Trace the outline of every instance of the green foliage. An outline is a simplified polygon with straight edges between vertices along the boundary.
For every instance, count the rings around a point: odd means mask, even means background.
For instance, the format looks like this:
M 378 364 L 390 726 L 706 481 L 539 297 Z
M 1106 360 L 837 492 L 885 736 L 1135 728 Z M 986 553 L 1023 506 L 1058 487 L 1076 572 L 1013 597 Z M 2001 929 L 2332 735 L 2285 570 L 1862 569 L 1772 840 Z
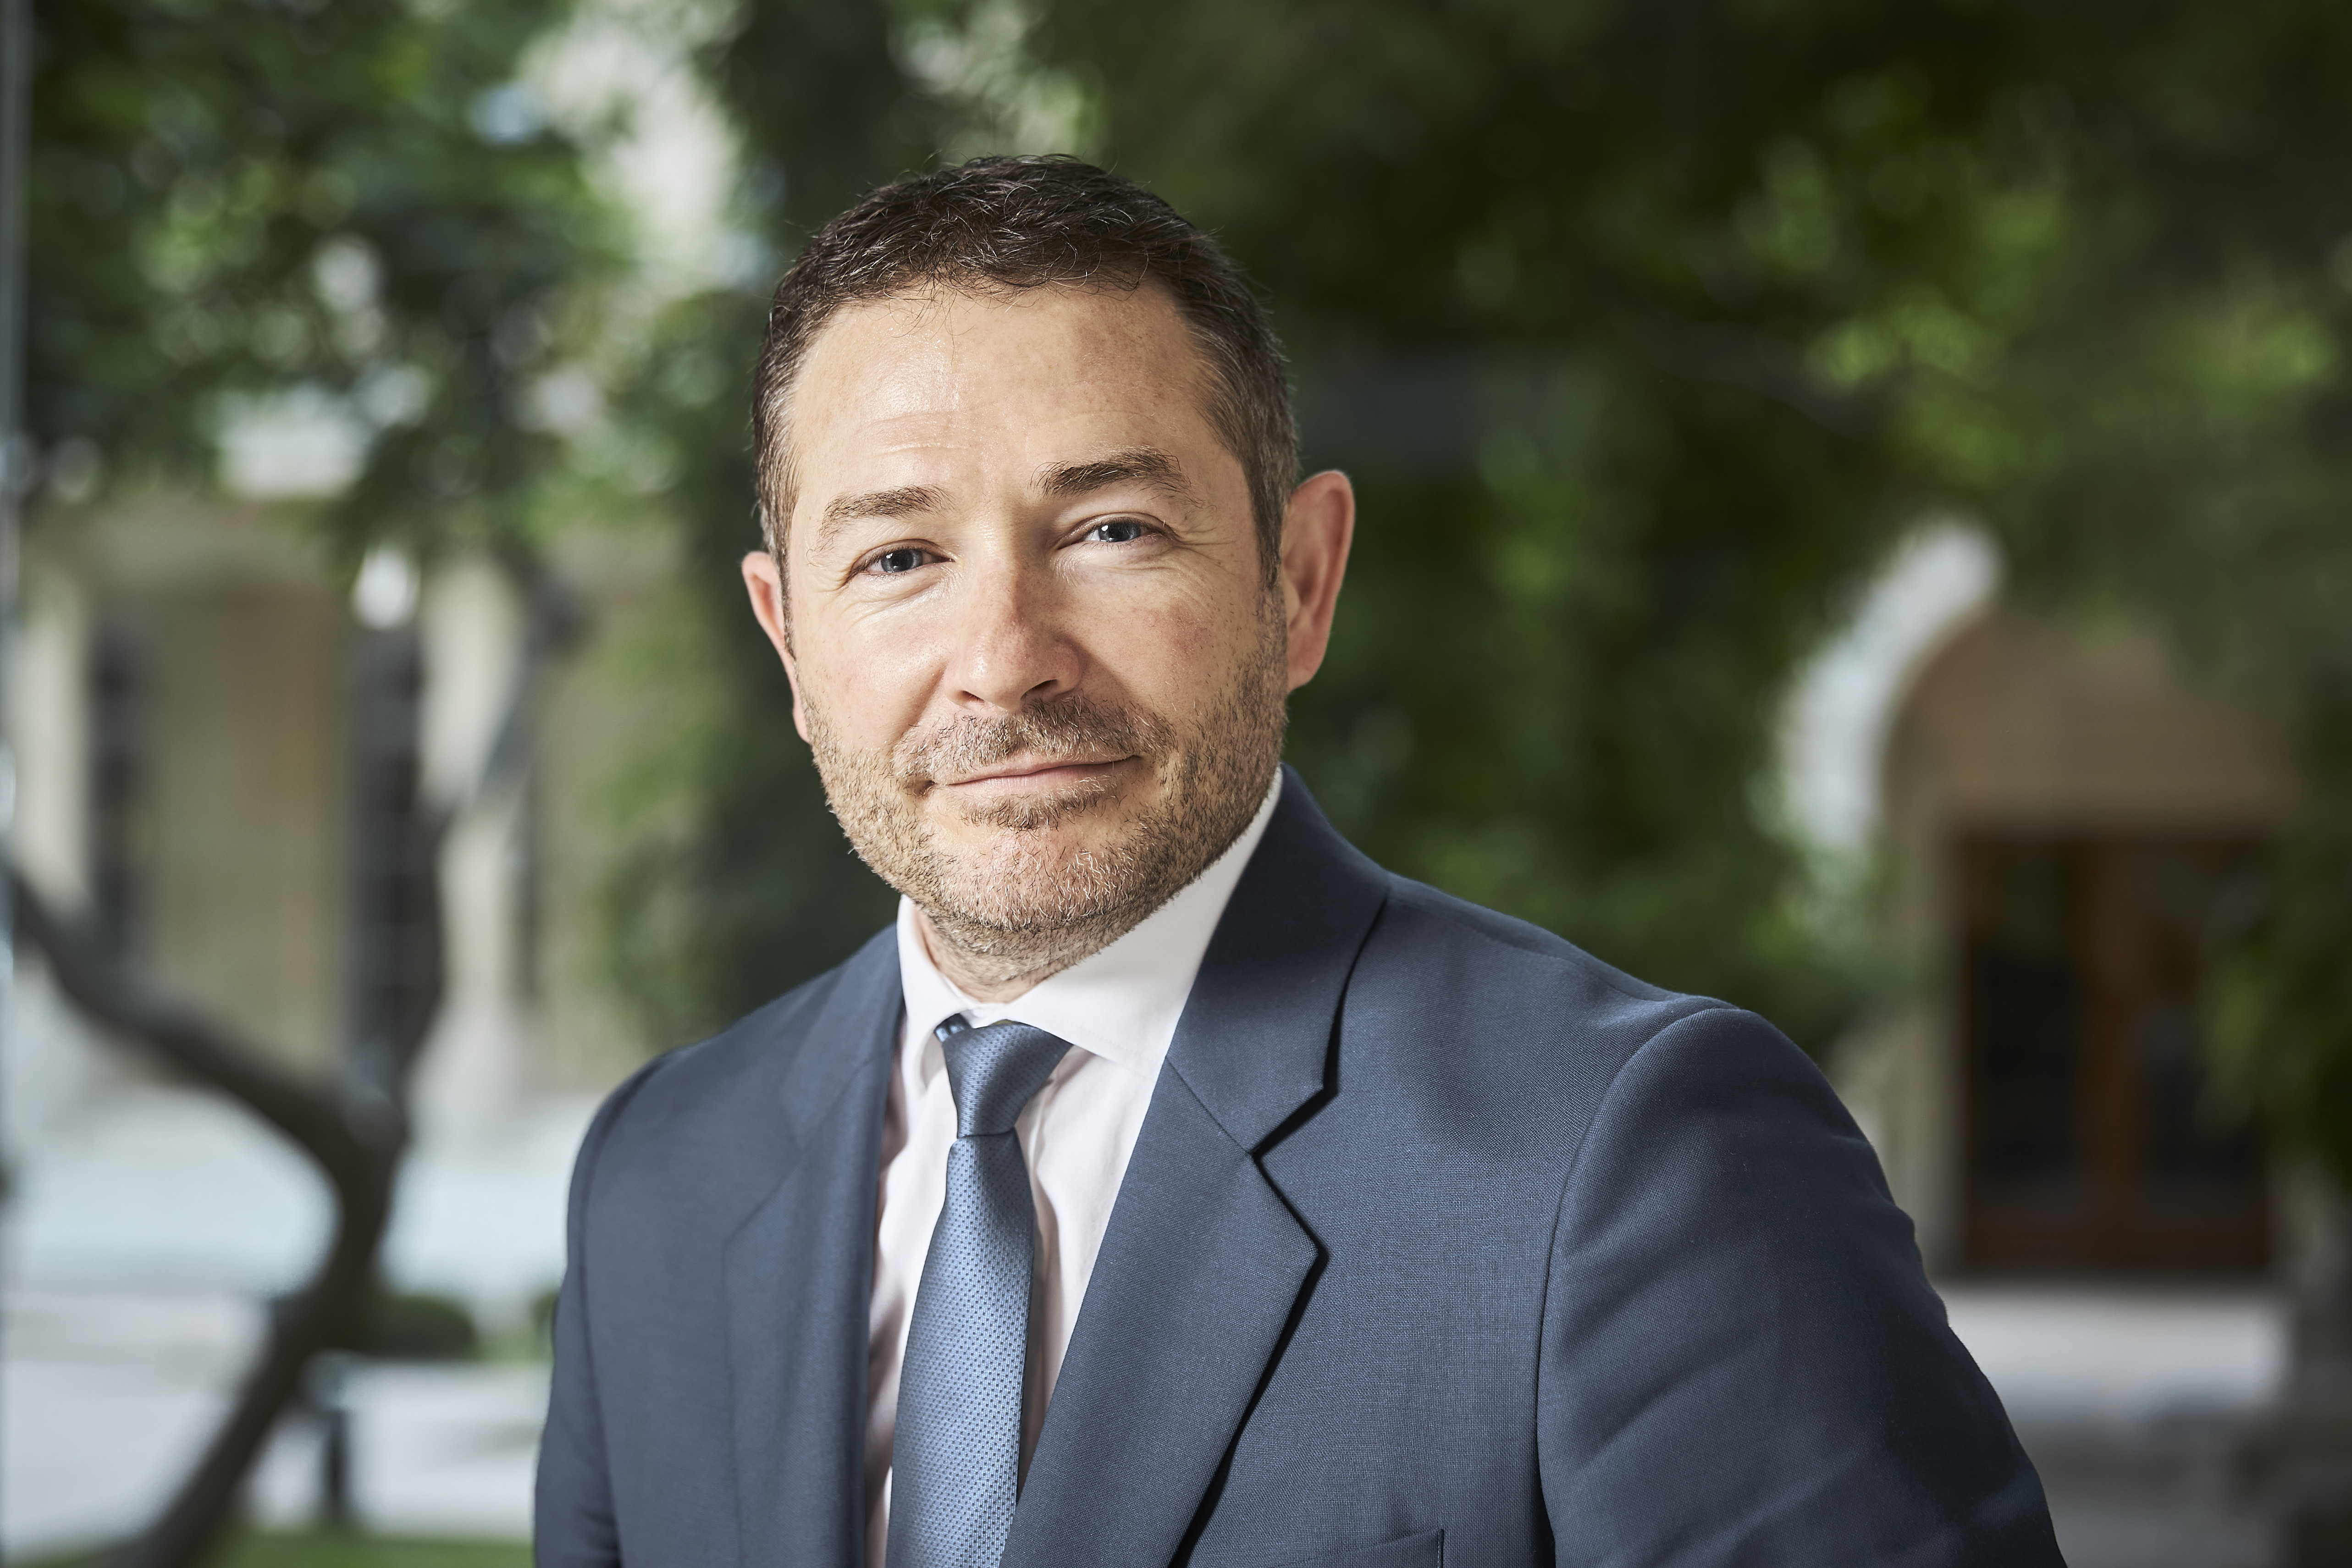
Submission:
M 638 1003 L 653 1039 L 671 1045 L 710 1031 L 845 957 L 889 919 L 896 899 L 855 857 L 830 817 L 807 750 L 793 731 L 784 675 L 747 609 L 736 563 L 759 543 L 748 442 L 749 376 L 764 318 L 764 300 L 723 293 L 683 303 L 671 314 L 643 378 L 621 406 L 623 421 L 661 429 L 681 457 L 680 479 L 666 500 L 682 536 L 683 580 L 667 658 L 691 696 L 673 711 L 673 731 L 634 784 L 637 829 L 607 890 L 615 979 Z M 780 254 L 874 184 L 929 163 L 938 119 L 892 56 L 889 15 L 878 5 L 781 0 L 745 7 L 736 31 L 715 45 L 703 65 L 743 137 L 748 215 Z
M 584 285 L 610 264 L 609 223 L 583 177 L 577 147 L 544 124 L 515 77 L 524 47 L 565 12 L 560 0 L 467 7 L 360 0 L 326 6 L 292 0 L 79 0 L 35 7 L 27 397 L 32 433 L 50 451 L 53 484 L 86 492 L 98 471 L 184 483 L 207 478 L 213 440 L 236 399 L 301 390 L 360 421 L 375 435 L 364 472 L 331 518 L 350 556 L 371 536 L 394 531 L 428 548 L 452 537 L 513 537 L 534 488 L 561 454 L 529 402 L 530 386 L 583 331 Z
M 1484 167 L 1499 122 L 1559 115 L 1557 84 L 1507 37 L 1419 37 L 1405 7 L 1301 18 L 1235 6 L 1191 16 L 1067 6 L 1046 17 L 1071 79 L 1100 83 L 1115 156 L 1217 228 L 1265 284 L 1303 360 L 1311 439 L 1365 481 L 1365 528 L 1330 667 L 1298 706 L 1293 752 L 1348 829 L 1390 864 L 1560 929 L 1652 976 L 1758 1004 L 1819 1045 L 1850 1007 L 1851 977 L 1787 912 L 1795 856 L 1762 822 L 1750 789 L 1767 744 L 1770 693 L 1847 579 L 1869 564 L 1890 521 L 1875 452 L 1775 400 L 1704 379 L 1668 385 L 1633 337 L 1542 270 L 1560 250 L 1543 214 Z M 625 950 L 658 962 L 638 990 L 706 997 L 707 1023 L 829 963 L 887 908 L 866 900 L 832 826 L 790 803 L 816 798 L 802 750 L 782 732 L 782 682 L 759 647 L 749 651 L 726 744 L 707 751 L 699 809 L 683 837 L 650 847 L 621 889 Z M 923 102 L 887 65 L 880 29 L 802 33 L 768 24 L 735 39 L 719 72 L 759 162 L 781 159 L 787 195 L 823 191 L 773 225 L 780 241 L 908 163 L 909 118 L 929 112 L 930 144 L 971 135 L 950 101 Z M 1454 392 L 1514 405 L 1485 436 L 1385 461 L 1378 416 L 1342 406 L 1366 357 L 1374 386 L 1395 385 L 1410 422 Z M 753 542 L 738 466 L 689 510 L 697 551 L 713 568 Z M 808 75 L 863 100 L 793 127 L 773 120 Z M 1433 96 L 1433 121 L 1402 137 L 1362 138 L 1400 89 Z M 1291 94 L 1305 60 L 1339 36 L 1363 51 L 1311 72 L 1321 96 Z M 1619 215 L 1629 251 L 1651 243 L 1638 215 Z M 742 625 L 730 581 L 710 612 Z M 953 26 L 955 7 L 925 7 L 929 26 Z M 1466 181 L 1452 165 L 1464 145 L 1479 173 Z M 1380 145 L 1424 162 L 1399 171 Z M 808 885 L 812 866 L 847 873 Z
M 2279 858 L 2273 897 L 2252 931 L 2227 956 L 2211 1009 L 2217 1061 L 2223 1087 L 2239 1100 L 2262 1105 L 2345 1191 L 2352 1192 L 2352 965 L 2347 911 L 2352 911 L 2352 811 L 2340 794 L 2326 802 Z M 2334 783 L 2352 772 L 2352 710 L 2338 710 L 2315 726 L 2322 739 L 2315 748 L 2332 763 L 2321 775 Z
M 1363 492 L 1363 524 L 1330 664 L 1297 703 L 1292 754 L 1355 839 L 1391 866 L 1547 925 L 1650 979 L 1759 1007 L 1813 1048 L 1827 1045 L 1862 999 L 1859 965 L 1796 915 L 1806 870 L 1763 796 L 1781 689 L 1837 608 L 1937 490 L 1907 465 L 1881 387 L 1822 369 L 1815 345 L 1854 322 L 1934 315 L 1915 305 L 1971 247 L 1969 186 L 1990 95 L 1973 71 L 1929 83 L 1942 57 L 1980 67 L 2007 47 L 2003 25 L 1923 7 L 1456 5 L 1214 5 L 1172 13 L 1072 0 L 1048 12 L 1041 36 L 1049 64 L 1086 60 L 1106 74 L 1104 154 L 1217 231 L 1265 289 L 1297 359 L 1313 462 L 1348 467 Z
M 1264 288 L 1295 355 L 1311 462 L 1349 468 L 1365 507 L 1330 662 L 1296 703 L 1291 753 L 1346 831 L 1391 867 L 1547 924 L 1646 977 L 1758 1006 L 1817 1048 L 1866 1000 L 1861 945 L 1801 915 L 1809 872 L 1760 786 L 1790 674 L 1906 527 L 1937 507 L 1964 508 L 2001 536 L 2018 591 L 2077 609 L 2153 618 L 2203 664 L 2320 721 L 2352 706 L 2352 543 L 2344 450 L 2352 205 L 2339 173 L 2352 147 L 2352 15 L 2315 0 L 2032 6 L 1980 0 L 1207 0 L 1180 8 L 1092 0 L 901 0 L 896 8 L 770 8 L 713 63 L 762 176 L 777 245 L 932 149 L 1039 148 L 1037 105 L 1085 95 L 1062 119 L 1085 152 L 1147 183 L 1219 235 Z M 673 943 L 707 964 L 682 990 L 732 1009 L 814 970 L 872 916 L 845 882 L 796 903 L 778 889 L 841 851 L 782 721 L 782 686 L 746 633 L 723 707 L 737 740 L 692 762 L 703 810 L 646 885 L 679 887 Z M 2276 907 L 2222 987 L 2238 1078 L 2316 1142 L 2351 1138 L 2352 1036 L 2336 955 L 2352 949 L 2339 821 L 2352 819 L 2352 750 L 2313 745 L 2314 831 L 2283 850 Z M 738 414 L 725 413 L 735 473 L 694 504 L 696 546 L 714 570 L 751 541 Z M 749 358 L 754 313 L 705 321 L 732 363 Z M 709 613 L 741 620 L 728 583 Z
M 715 45 L 705 65 L 742 133 L 751 200 L 770 236 L 786 249 L 878 183 L 929 166 L 938 142 L 937 115 L 905 76 L 891 48 L 892 15 L 887 5 L 822 0 L 772 0 L 744 7 L 736 31 Z
M 667 498 L 682 533 L 681 576 L 659 677 L 675 694 L 667 733 L 631 784 L 633 836 L 606 891 L 607 925 L 615 984 L 636 1002 L 652 1039 L 668 1046 L 706 1034 L 845 958 L 890 917 L 895 897 L 854 857 L 829 816 L 809 752 L 793 728 L 788 686 L 773 651 L 750 614 L 737 563 L 757 543 L 748 437 L 750 364 L 764 316 L 758 301 L 722 294 L 682 304 L 620 418 L 661 431 L 680 456 L 679 479 Z
M 211 1568 L 530 1568 L 532 1554 L 528 1542 L 459 1541 L 364 1536 L 322 1531 L 251 1531 L 230 1536 L 209 1558 Z M 32 1568 L 93 1568 L 107 1559 L 100 1554 L 38 1560 Z
M 256 1532 L 233 1538 L 215 1558 L 215 1568 L 526 1568 L 531 1560 L 530 1544 L 522 1542 L 455 1541 L 344 1535 L 323 1532 Z
M 1401 428 L 1328 447 L 1366 481 L 1366 524 L 1332 667 L 1301 700 L 1295 752 L 1360 841 L 1391 864 L 1542 921 L 1654 978 L 1759 1005 L 1817 1045 L 1853 1000 L 1849 970 L 1787 918 L 1795 866 L 1753 801 L 1779 688 L 1830 610 L 1921 510 L 1958 502 L 1997 529 L 2026 594 L 2155 618 L 2203 659 L 2320 717 L 2352 692 L 2352 473 L 2344 468 L 2352 218 L 2337 162 L 2352 145 L 2352 16 L 2302 0 L 2242 8 L 1905 5 L 1227 4 L 1168 11 L 1065 0 L 1045 13 L 1043 64 L 1104 73 L 1105 154 L 1223 234 L 1276 301 L 1308 390 L 1403 371 L 1424 381 L 1423 427 L 1446 414 L 1425 367 L 1445 354 L 1496 371 L 1550 364 L 1563 396 L 1451 395 L 1478 410 L 1451 475 L 1394 476 Z M 2341 981 L 2352 910 L 2331 827 L 2286 847 L 2275 920 L 2236 964 L 2240 1054 L 2308 1139 L 2352 1143 L 2352 1034 Z M 2352 750 L 2311 749 L 2323 819 L 2352 815 Z
M 367 1302 L 365 1320 L 355 1349 L 367 1355 L 403 1361 L 465 1361 L 474 1359 L 480 1351 L 479 1334 L 471 1314 L 462 1303 L 449 1298 L 427 1293 L 401 1292 L 379 1289 Z

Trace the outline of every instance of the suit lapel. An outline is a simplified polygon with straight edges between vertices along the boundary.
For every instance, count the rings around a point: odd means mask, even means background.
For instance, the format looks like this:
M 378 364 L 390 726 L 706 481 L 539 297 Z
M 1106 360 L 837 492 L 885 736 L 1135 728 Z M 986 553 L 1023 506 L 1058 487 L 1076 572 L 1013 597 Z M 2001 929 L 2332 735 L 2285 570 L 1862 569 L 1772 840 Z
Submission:
M 1386 876 L 1332 831 L 1296 774 L 1286 768 L 1282 799 L 1212 942 L 1155 1090 L 1087 1288 L 1003 1560 L 1007 1568 L 1083 1563 L 1152 1564 L 1171 1560 L 1242 1424 L 1321 1252 L 1262 1173 L 1255 1152 L 1326 1088 L 1336 1016 L 1355 959 L 1386 895 Z
M 868 1315 L 880 1129 L 902 998 L 894 939 L 887 930 L 849 962 L 807 1032 L 779 1088 L 776 1162 L 764 1168 L 782 1176 L 726 1243 L 724 1269 L 741 1568 L 812 1563 L 850 1568 L 862 1555 Z

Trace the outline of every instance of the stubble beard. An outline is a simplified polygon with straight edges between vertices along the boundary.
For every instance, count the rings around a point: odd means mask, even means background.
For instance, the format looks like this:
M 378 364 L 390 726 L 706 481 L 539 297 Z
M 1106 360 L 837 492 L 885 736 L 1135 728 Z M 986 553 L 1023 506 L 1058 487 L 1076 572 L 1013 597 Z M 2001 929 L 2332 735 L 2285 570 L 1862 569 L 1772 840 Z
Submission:
M 1283 625 L 1276 607 L 1266 607 L 1257 645 L 1194 725 L 1182 726 L 1142 708 L 1069 697 L 998 719 L 961 718 L 910 732 L 888 750 L 859 751 L 844 746 L 820 708 L 808 706 L 811 744 L 832 809 L 862 860 L 927 915 L 934 942 L 951 949 L 952 966 L 988 986 L 1040 980 L 1109 945 L 1182 889 L 1238 837 L 1258 809 L 1280 757 L 1286 715 Z M 1061 826 L 1119 810 L 1118 784 L 1098 780 L 961 808 L 964 826 L 992 830 L 980 848 L 950 849 L 923 805 L 929 780 L 961 777 L 1024 752 L 1040 757 L 1139 756 L 1159 783 L 1158 795 L 1110 836 L 1086 848 L 1066 848 L 1053 840 Z

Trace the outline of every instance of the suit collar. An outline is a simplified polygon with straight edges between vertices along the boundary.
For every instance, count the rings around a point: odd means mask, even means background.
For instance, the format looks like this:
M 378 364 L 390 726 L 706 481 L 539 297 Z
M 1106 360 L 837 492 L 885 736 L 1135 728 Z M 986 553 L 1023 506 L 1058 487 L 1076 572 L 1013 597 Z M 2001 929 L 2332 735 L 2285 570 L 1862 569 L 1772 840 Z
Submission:
M 1259 848 L 1247 866 L 1213 939 L 1169 1053 L 1169 1064 L 1238 1146 L 1254 1151 L 1325 1085 L 1333 1022 L 1356 956 L 1387 893 L 1388 874 L 1339 837 L 1299 777 L 1286 764 L 1281 795 Z
M 1167 1563 L 1176 1556 L 1320 1264 L 1322 1251 L 1260 1169 L 1254 1152 L 1327 1089 L 1337 1016 L 1349 973 L 1386 896 L 1386 876 L 1331 830 L 1297 775 L 1286 771 L 1280 805 L 1213 940 L 1128 1167 L 1060 1374 L 1003 1561 L 1008 1568 L 1084 1562 Z
M 835 972 L 832 987 L 803 1037 L 799 1048 L 778 1082 L 778 1097 L 790 1157 L 831 1135 L 832 1112 L 836 1100 L 856 1076 L 873 1069 L 887 1070 L 896 1050 L 900 999 L 897 954 L 892 932 L 886 929 L 868 941 Z

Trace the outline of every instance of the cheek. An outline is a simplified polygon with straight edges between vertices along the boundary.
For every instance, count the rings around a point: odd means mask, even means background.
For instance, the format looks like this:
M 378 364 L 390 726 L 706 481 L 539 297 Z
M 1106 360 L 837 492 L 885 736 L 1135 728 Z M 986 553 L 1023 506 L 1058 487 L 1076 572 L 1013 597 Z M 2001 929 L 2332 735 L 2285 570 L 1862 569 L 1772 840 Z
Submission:
M 1253 655 L 1261 639 L 1255 601 L 1228 584 L 1195 582 L 1173 586 L 1172 591 L 1113 595 L 1101 607 L 1088 640 L 1097 662 L 1108 668 L 1126 689 L 1154 710 L 1169 714 L 1201 711 L 1224 695 L 1236 665 Z
M 915 722 L 935 682 L 936 661 L 889 638 L 861 638 L 835 631 L 835 636 L 804 640 L 799 661 L 803 700 L 816 711 L 827 730 L 845 746 L 858 751 L 878 750 L 895 743 Z

